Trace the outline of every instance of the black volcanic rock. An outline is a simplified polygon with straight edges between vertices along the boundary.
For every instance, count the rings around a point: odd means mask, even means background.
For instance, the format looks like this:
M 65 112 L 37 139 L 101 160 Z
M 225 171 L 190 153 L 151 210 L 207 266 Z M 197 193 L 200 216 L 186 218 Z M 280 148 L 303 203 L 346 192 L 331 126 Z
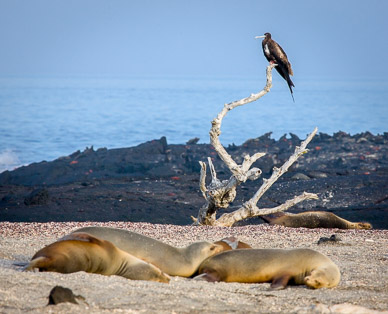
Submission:
M 55 286 L 50 292 L 48 305 L 56 305 L 60 303 L 68 302 L 71 303 L 78 304 L 78 303 L 75 298 L 76 297 L 73 293 L 71 289 L 60 286 Z
M 92 147 L 52 161 L 36 163 L 0 174 L 0 221 L 100 221 L 119 220 L 142 221 L 156 223 L 189 224 L 191 215 L 196 216 L 204 201 L 199 190 L 199 162 L 211 157 L 220 179 L 230 178 L 230 172 L 211 146 L 191 141 L 184 145 L 168 145 L 166 137 L 130 148 L 112 149 L 101 148 L 95 151 Z M 301 157 L 268 191 L 259 202 L 260 207 L 276 206 L 304 191 L 318 193 L 320 200 L 302 202 L 289 211 L 294 212 L 309 210 L 328 210 L 348 220 L 371 222 L 376 228 L 388 228 L 388 132 L 378 136 L 367 132 L 351 136 L 343 132 L 338 132 L 331 136 L 323 133 L 317 134 L 308 146 L 309 152 Z M 289 157 L 301 140 L 295 135 L 283 136 L 276 142 L 268 133 L 258 138 L 249 140 L 239 146 L 230 144 L 226 149 L 239 164 L 246 154 L 267 153 L 253 165 L 262 169 L 264 178 L 269 177 L 274 166 L 280 167 Z M 252 196 L 261 184 L 260 180 L 247 182 L 238 188 L 237 197 L 232 206 L 238 206 Z M 243 223 L 260 223 L 257 218 Z
M 34 190 L 24 199 L 24 204 L 28 206 L 33 205 L 46 205 L 48 202 L 49 198 L 49 194 L 47 189 L 43 188 L 39 188 Z

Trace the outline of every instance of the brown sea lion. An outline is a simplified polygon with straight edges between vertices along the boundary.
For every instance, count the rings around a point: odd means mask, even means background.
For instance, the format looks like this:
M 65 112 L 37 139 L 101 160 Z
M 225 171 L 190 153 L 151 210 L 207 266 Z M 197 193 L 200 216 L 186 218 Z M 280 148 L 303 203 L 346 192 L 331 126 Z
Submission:
M 207 258 L 223 251 L 223 246 L 204 241 L 194 243 L 182 248 L 177 248 L 152 238 L 133 232 L 127 230 L 105 227 L 84 227 L 73 232 L 84 232 L 111 242 L 120 249 L 156 266 L 168 275 L 186 277 L 190 277 L 197 271 L 200 264 Z
M 85 233 L 73 233 L 45 247 L 37 252 L 32 258 L 25 270 L 29 271 L 37 268 L 41 271 L 50 271 L 62 273 L 71 273 L 81 271 L 106 275 L 116 275 L 135 280 L 149 280 L 168 283 L 170 279 L 168 275 L 164 274 L 160 269 L 130 254 L 119 249 L 110 242 L 95 237 Z
M 311 228 L 327 228 L 350 229 L 372 229 L 372 224 L 365 222 L 351 222 L 339 217 L 331 212 L 317 211 L 308 211 L 296 214 L 290 213 L 278 213 L 271 215 L 260 216 L 262 219 L 272 225 L 282 225 L 287 227 L 300 228 L 298 227 Z
M 304 284 L 312 288 L 320 288 L 324 287 L 331 288 L 337 286 L 340 280 L 340 272 L 337 266 L 326 256 L 316 251 L 309 249 L 252 249 L 246 250 L 240 249 L 223 252 L 207 259 L 200 266 L 199 271 L 199 275 L 193 278 L 198 280 L 217 281 L 248 283 L 256 283 L 271 282 L 271 289 L 284 289 L 289 282 L 296 284 Z

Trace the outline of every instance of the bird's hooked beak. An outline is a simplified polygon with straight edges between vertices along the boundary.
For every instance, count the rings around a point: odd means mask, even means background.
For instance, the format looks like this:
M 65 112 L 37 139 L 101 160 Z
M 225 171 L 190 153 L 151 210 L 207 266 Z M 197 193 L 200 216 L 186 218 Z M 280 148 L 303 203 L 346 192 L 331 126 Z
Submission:
M 255 39 L 264 38 L 267 36 L 263 35 L 261 36 L 256 36 Z

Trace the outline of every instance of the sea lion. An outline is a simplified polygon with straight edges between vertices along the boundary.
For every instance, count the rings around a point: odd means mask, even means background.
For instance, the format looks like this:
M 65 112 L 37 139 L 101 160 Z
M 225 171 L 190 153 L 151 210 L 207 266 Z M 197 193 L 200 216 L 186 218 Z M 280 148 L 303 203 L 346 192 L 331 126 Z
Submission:
M 287 227 L 300 228 L 298 227 L 311 228 L 327 228 L 350 229 L 372 229 L 372 224 L 365 222 L 351 222 L 339 217 L 331 212 L 317 211 L 308 211 L 296 214 L 288 213 L 278 213 L 271 215 L 260 216 L 262 219 L 270 224 L 282 225 Z
M 130 254 L 119 249 L 110 242 L 105 240 L 100 239 L 85 233 L 73 233 L 47 246 L 35 253 L 25 270 L 30 271 L 37 267 L 41 271 L 50 271 L 62 273 L 71 273 L 81 271 L 106 275 L 116 275 L 135 280 L 149 280 L 168 283 L 170 279 L 168 275 L 164 274 L 160 269 Z
M 256 283 L 271 282 L 271 289 L 284 289 L 289 281 L 295 284 L 304 284 L 312 288 L 320 288 L 325 287 L 329 288 L 337 286 L 340 280 L 340 272 L 337 266 L 326 256 L 316 251 L 309 249 L 251 249 L 247 250 L 233 250 L 220 253 L 205 260 L 200 266 L 199 271 L 199 275 L 193 278 L 199 280 L 250 283 Z
M 190 277 L 197 271 L 199 266 L 206 258 L 223 251 L 223 246 L 205 241 L 197 242 L 191 244 L 186 247 L 181 248 L 177 248 L 152 238 L 133 232 L 127 230 L 105 227 L 84 227 L 73 232 L 84 232 L 111 242 L 120 249 L 145 261 L 154 265 L 160 269 L 165 273 L 172 276 Z

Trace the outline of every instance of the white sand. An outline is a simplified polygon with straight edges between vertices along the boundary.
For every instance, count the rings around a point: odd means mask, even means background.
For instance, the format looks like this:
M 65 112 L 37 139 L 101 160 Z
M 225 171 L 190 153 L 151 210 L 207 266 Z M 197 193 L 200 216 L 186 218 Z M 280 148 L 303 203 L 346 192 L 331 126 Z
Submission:
M 117 222 L 107 223 L 7 223 L 1 222 L 0 227 L 0 313 L 78 313 L 82 312 L 103 313 L 197 313 L 201 312 L 212 313 L 331 313 L 354 313 L 359 309 L 361 313 L 388 310 L 388 230 L 372 230 L 298 229 L 264 225 L 229 228 L 162 225 Z M 269 284 L 212 283 L 193 281 L 189 279 L 174 277 L 169 284 L 140 281 L 133 281 L 117 276 L 110 277 L 82 272 L 71 274 L 23 272 L 12 264 L 16 261 L 28 261 L 36 251 L 73 230 L 86 225 L 99 225 L 123 228 L 150 236 L 176 246 L 183 246 L 198 240 L 216 241 L 224 237 L 233 235 L 256 248 L 292 248 L 301 247 L 314 249 L 329 256 L 340 268 L 342 276 L 339 286 L 333 289 L 324 289 L 312 290 L 302 286 L 293 286 L 281 291 L 269 291 Z M 56 284 L 69 288 L 77 295 L 83 296 L 85 300 L 79 299 L 79 305 L 64 303 L 54 306 L 47 306 L 49 292 Z M 340 244 L 317 244 L 318 239 L 323 236 L 327 237 L 335 233 L 343 240 Z

